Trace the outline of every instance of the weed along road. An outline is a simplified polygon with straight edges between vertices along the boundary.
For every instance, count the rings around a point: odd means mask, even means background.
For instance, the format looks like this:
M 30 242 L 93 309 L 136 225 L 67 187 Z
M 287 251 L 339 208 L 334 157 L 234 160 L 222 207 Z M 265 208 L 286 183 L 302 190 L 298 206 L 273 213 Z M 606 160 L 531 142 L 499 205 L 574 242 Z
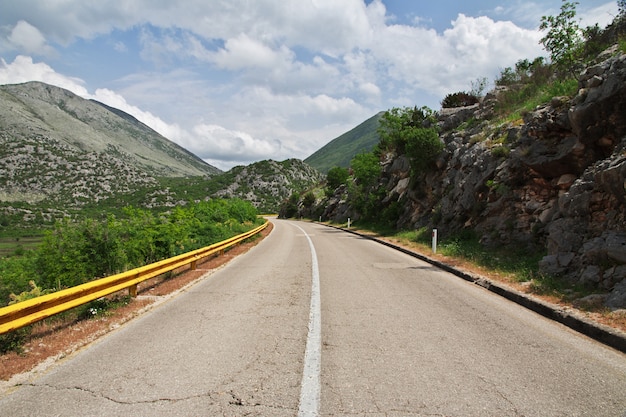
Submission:
M 273 219 L 275 228 L 260 244 L 181 293 L 86 348 L 0 394 L 0 416 L 431 416 L 626 416 L 626 356 L 484 290 L 407 255 L 358 236 L 321 225 Z

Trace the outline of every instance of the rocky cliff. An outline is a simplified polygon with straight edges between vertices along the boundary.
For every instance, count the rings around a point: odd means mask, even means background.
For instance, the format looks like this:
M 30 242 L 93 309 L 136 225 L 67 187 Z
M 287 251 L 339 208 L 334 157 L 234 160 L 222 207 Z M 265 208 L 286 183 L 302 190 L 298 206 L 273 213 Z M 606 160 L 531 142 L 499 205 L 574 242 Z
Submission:
M 215 197 L 230 198 L 236 197 L 249 201 L 263 213 L 274 213 L 278 212 L 280 204 L 285 200 L 289 198 L 292 193 L 306 190 L 319 183 L 323 177 L 321 173 L 309 165 L 298 159 L 289 159 L 284 161 L 265 160 L 248 165 L 235 167 L 217 179 L 225 182 L 223 188 L 213 194 Z
M 501 92 L 497 89 L 486 96 L 482 103 L 467 107 L 439 111 L 440 138 L 446 145 L 434 169 L 417 177 L 410 175 L 409 163 L 405 155 L 386 154 L 381 161 L 383 173 L 379 185 L 387 190 L 384 204 L 399 204 L 401 214 L 396 221 L 399 228 L 434 227 L 444 238 L 468 229 L 477 233 L 484 245 L 510 245 L 546 249 L 547 254 L 540 263 L 542 273 L 559 276 L 573 284 L 584 284 L 608 293 L 605 301 L 607 306 L 615 308 L 626 307 L 626 111 L 626 56 L 613 49 L 603 55 L 598 64 L 586 69 L 580 77 L 578 94 L 574 97 L 558 97 L 526 114 L 519 120 L 497 124 L 490 119 Z M 359 217 L 346 203 L 345 192 L 340 191 L 326 203 L 324 218 L 345 221 L 346 216 Z

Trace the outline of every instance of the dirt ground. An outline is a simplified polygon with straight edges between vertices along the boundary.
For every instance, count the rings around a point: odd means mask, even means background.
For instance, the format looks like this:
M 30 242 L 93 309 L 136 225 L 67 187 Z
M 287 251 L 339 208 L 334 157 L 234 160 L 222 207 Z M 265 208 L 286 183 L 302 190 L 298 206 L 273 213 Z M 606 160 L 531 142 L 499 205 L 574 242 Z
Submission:
M 223 255 L 212 258 L 198 265 L 196 270 L 183 269 L 170 279 L 155 279 L 140 285 L 137 298 L 132 299 L 129 304 L 92 319 L 69 323 L 57 322 L 50 324 L 43 322 L 34 325 L 30 340 L 24 345 L 23 353 L 9 353 L 0 356 L 0 380 L 7 381 L 16 375 L 25 373 L 33 370 L 42 371 L 56 361 L 78 350 L 137 316 L 147 311 L 165 298 L 190 285 L 207 273 L 221 267 L 237 256 L 246 252 L 258 243 L 271 232 L 271 225 L 261 232 L 261 237 L 249 242 L 238 245 Z M 507 277 L 460 260 L 438 255 L 427 255 L 454 267 L 455 267 L 512 287 L 520 292 L 528 292 L 528 287 L 513 282 Z M 617 329 L 626 332 L 626 316 L 625 311 L 613 313 L 599 309 L 577 310 L 589 319 Z M 552 297 L 543 296 L 539 298 L 566 308 L 575 308 Z M 421 248 L 413 245 L 407 245 L 387 238 L 392 243 L 419 252 Z

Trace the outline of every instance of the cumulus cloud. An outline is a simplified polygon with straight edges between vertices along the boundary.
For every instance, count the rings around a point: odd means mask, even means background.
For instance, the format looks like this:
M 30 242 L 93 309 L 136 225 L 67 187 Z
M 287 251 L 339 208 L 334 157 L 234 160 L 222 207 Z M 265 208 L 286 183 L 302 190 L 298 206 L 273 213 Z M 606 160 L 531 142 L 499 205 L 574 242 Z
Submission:
M 15 49 L 22 51 L 27 54 L 32 54 L 46 56 L 50 56 L 54 54 L 54 50 L 47 42 L 45 38 L 37 28 L 24 20 L 20 20 L 13 28 L 7 38 L 10 45 Z
M 252 68 L 272 68 L 284 61 L 289 62 L 292 60 L 292 55 L 286 47 L 281 48 L 277 51 L 273 50 L 259 41 L 251 38 L 245 34 L 241 34 L 237 37 L 226 41 L 224 47 L 214 54 L 213 61 L 221 68 L 231 69 Z
M 42 62 L 34 63 L 32 57 L 18 55 L 10 65 L 2 58 L 0 58 L 0 84 L 13 84 L 24 83 L 30 81 L 38 81 L 64 88 L 80 96 L 84 97 L 88 94 L 83 81 L 77 78 L 65 76 L 56 72 L 48 65 Z

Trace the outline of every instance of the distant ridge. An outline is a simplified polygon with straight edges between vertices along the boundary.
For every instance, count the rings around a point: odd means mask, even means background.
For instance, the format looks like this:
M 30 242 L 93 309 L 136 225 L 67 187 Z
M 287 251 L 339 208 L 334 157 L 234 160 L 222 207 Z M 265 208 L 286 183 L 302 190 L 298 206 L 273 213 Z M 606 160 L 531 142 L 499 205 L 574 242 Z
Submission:
M 67 90 L 39 82 L 30 82 L 21 84 L 0 85 L 0 202 L 9 204 L 13 202 L 40 203 L 59 208 L 78 207 L 106 200 L 114 200 L 121 195 L 131 196 L 141 190 L 157 187 L 160 178 L 209 178 L 222 173 L 219 169 L 208 164 L 200 158 L 159 134 L 129 114 L 92 100 L 84 99 Z
M 379 121 L 384 112 L 379 113 L 368 119 L 351 130 L 334 139 L 304 160 L 304 162 L 325 174 L 332 168 L 336 166 L 348 168 L 350 163 L 354 156 L 363 151 L 370 152 L 379 142 L 380 138 L 377 132 L 379 125 Z
M 21 84 L 0 85 L 0 132 L 10 137 L 13 143 L 17 141 L 35 144 L 44 140 L 83 154 L 94 152 L 117 158 L 142 170 L 148 175 L 169 177 L 188 176 L 211 176 L 221 172 L 218 168 L 211 166 L 195 155 L 156 132 L 129 114 L 93 100 L 84 99 L 65 89 L 39 82 L 29 82 Z

